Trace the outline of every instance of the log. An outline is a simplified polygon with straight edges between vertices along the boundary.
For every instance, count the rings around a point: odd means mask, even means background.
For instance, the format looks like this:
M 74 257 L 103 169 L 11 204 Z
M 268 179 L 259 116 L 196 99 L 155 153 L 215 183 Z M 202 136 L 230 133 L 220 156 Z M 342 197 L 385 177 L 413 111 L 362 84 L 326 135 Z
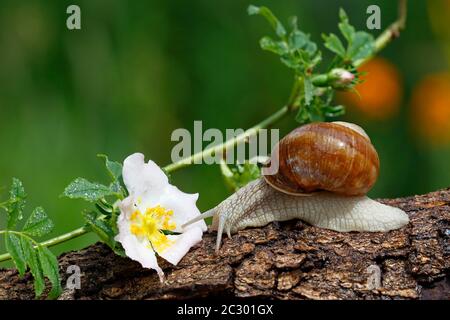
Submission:
M 154 271 L 141 268 L 138 263 L 115 255 L 105 244 L 98 243 L 81 250 L 62 254 L 59 258 L 61 279 L 64 287 L 69 275 L 65 272 L 70 265 L 78 265 L 81 271 L 81 289 L 65 289 L 60 299 L 177 299 L 211 297 L 260 297 L 278 299 L 450 299 L 450 188 L 425 195 L 394 199 L 379 200 L 384 203 L 401 208 L 409 214 L 411 222 L 404 228 L 386 233 L 343 233 L 317 228 L 297 220 L 280 223 L 273 223 L 261 228 L 243 230 L 229 239 L 224 239 L 219 255 L 214 253 L 215 233 L 206 233 L 202 242 L 195 246 L 175 267 L 160 259 L 160 263 L 166 275 L 166 280 L 162 285 Z M 33 299 L 34 295 L 30 273 L 20 278 L 16 270 L 3 268 L 0 272 L 0 299 Z

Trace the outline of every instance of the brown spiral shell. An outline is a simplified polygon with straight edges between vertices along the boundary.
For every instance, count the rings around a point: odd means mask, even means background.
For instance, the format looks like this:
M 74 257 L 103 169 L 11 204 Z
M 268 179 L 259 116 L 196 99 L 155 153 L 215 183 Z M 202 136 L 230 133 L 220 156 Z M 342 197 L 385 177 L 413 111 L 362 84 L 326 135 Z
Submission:
M 299 195 L 316 191 L 324 190 L 343 195 L 353 196 L 366 194 L 375 183 L 379 173 L 379 159 L 376 150 L 363 130 L 358 126 L 341 122 L 333 123 L 318 122 L 305 125 L 294 130 L 282 139 L 275 147 L 272 153 L 271 163 L 279 160 L 279 168 L 277 174 L 269 175 L 266 167 L 262 172 L 266 182 L 275 188 L 285 193 Z

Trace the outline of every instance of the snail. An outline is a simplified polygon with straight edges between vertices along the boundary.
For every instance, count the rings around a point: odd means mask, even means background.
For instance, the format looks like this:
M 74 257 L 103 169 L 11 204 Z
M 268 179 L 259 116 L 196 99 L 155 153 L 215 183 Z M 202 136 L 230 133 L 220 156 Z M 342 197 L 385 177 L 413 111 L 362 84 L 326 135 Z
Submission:
M 231 234 L 248 227 L 260 227 L 274 221 L 284 221 L 294 219 L 300 219 L 314 226 L 342 232 L 358 231 L 363 232 L 384 232 L 404 227 L 409 221 L 408 215 L 400 209 L 382 204 L 367 197 L 366 194 L 375 183 L 379 173 L 379 160 L 378 155 L 368 136 L 362 128 L 355 124 L 343 122 L 318 122 L 299 127 L 280 140 L 273 150 L 270 160 L 262 169 L 262 177 L 247 184 L 215 207 L 185 224 L 185 226 L 208 217 L 213 217 L 212 229 L 217 231 L 216 251 L 219 250 L 224 230 L 231 238 Z M 274 163 L 279 170 L 270 170 Z

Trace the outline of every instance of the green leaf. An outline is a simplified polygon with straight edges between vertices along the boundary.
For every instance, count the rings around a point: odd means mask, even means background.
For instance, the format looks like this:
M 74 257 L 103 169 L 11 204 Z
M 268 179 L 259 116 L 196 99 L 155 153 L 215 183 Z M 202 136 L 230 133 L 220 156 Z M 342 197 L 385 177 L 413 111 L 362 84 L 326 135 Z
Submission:
M 301 57 L 297 56 L 289 55 L 282 55 L 280 59 L 283 64 L 292 69 L 301 71 L 302 67 L 302 61 Z
M 285 42 L 279 41 L 275 41 L 271 38 L 267 36 L 262 38 L 261 37 L 260 44 L 261 48 L 264 50 L 272 52 L 276 54 L 281 55 L 288 54 L 289 50 Z
M 339 28 L 341 32 L 348 42 L 351 42 L 355 33 L 355 28 L 351 25 L 349 24 L 349 20 L 347 15 L 345 11 L 341 7 L 339 14 L 341 22 L 338 25 Z
M 281 23 L 271 11 L 271 10 L 266 7 L 262 6 L 263 7 L 259 7 L 252 5 L 250 5 L 247 10 L 249 15 L 260 15 L 264 17 L 270 24 L 276 33 L 280 38 L 284 38 L 286 35 L 286 31 L 284 27 Z
M 114 194 L 120 198 L 122 198 L 125 194 L 126 193 L 119 180 L 112 182 L 109 186 L 110 189 L 113 193 Z
M 333 96 L 334 90 L 330 88 L 325 89 L 323 88 L 316 88 L 313 99 L 309 105 L 303 104 L 299 109 L 296 116 L 296 121 L 302 124 L 313 122 L 324 121 L 326 117 L 336 117 L 341 115 L 345 113 L 344 107 L 340 106 L 330 106 Z
M 304 49 L 310 56 L 311 58 L 317 51 L 317 47 L 316 43 L 315 43 L 311 41 L 307 41 L 307 42 Z M 308 37 L 309 39 L 309 34 Z
M 100 239 L 113 249 L 114 249 L 116 245 L 116 241 L 114 240 L 115 234 L 112 227 L 106 221 L 101 219 L 97 212 L 89 211 L 83 211 L 82 215 L 90 229 L 98 235 Z
M 98 154 L 97 156 L 104 159 L 106 168 L 107 168 L 109 174 L 113 180 L 114 181 L 118 180 L 121 177 L 122 173 L 122 164 L 118 163 L 120 162 L 110 161 L 107 155 L 102 154 Z
M 26 257 L 23 250 L 21 243 L 20 237 L 16 234 L 9 232 L 5 232 L 5 243 L 6 249 L 10 255 L 19 272 L 20 276 L 23 276 L 26 270 Z
M 116 195 L 117 191 L 113 190 L 109 187 L 98 183 L 89 182 L 89 181 L 83 178 L 78 178 L 68 185 L 61 196 L 63 196 L 74 199 L 83 199 L 90 202 L 94 202 L 107 196 Z
M 308 42 L 310 42 L 309 37 L 309 36 L 304 33 L 303 32 L 298 30 L 295 30 L 290 33 L 288 40 L 290 48 L 292 49 L 300 49 L 305 48 Z
M 370 56 L 374 53 L 375 47 L 373 36 L 366 32 L 362 31 L 356 32 L 354 27 L 349 22 L 348 16 L 342 8 L 340 11 L 340 22 L 338 25 L 341 32 L 349 44 L 343 56 L 341 45 L 338 44 L 339 39 L 335 36 L 331 35 L 328 37 L 324 37 L 325 41 L 325 46 L 342 58 L 353 63 L 359 60 L 364 59 Z
M 7 229 L 12 229 L 16 226 L 19 221 L 23 219 L 23 212 L 25 205 L 25 200 L 27 196 L 21 181 L 14 177 L 10 191 L 10 198 L 8 202 L 7 209 L 8 214 L 7 225 Z
M 305 51 L 311 56 L 315 54 L 317 50 L 317 46 L 314 42 L 310 40 L 310 35 L 303 32 L 299 30 L 293 30 L 290 34 L 288 38 L 288 42 L 291 50 L 303 50 Z
M 321 58 L 317 51 L 317 46 L 314 42 L 310 40 L 310 35 L 304 33 L 298 29 L 296 16 L 289 19 L 289 25 L 293 28 L 288 35 L 284 27 L 268 8 L 262 7 L 251 6 L 247 9 L 250 15 L 258 14 L 264 16 L 269 22 L 281 40 L 277 41 L 269 37 L 263 37 L 260 41 L 260 45 L 262 49 L 272 52 L 280 56 L 281 62 L 291 69 L 295 70 L 296 74 L 301 75 L 307 72 L 311 72 L 313 67 L 320 62 Z
M 353 62 L 358 60 L 367 58 L 373 54 L 375 49 L 374 44 L 374 40 L 373 36 L 363 31 L 359 31 L 355 33 L 351 43 L 350 44 L 347 53 L 347 57 Z
M 308 76 L 304 78 L 304 88 L 305 94 L 304 92 L 305 98 L 305 105 L 308 106 L 311 102 L 313 98 L 314 94 L 314 88 L 311 77 L 309 76 Z
M 41 296 L 45 288 L 45 283 L 38 254 L 31 241 L 25 237 L 22 236 L 20 240 L 21 240 L 21 244 L 26 258 L 26 260 L 34 279 L 34 286 L 36 297 Z
M 54 226 L 53 222 L 50 219 L 42 207 L 36 207 L 33 211 L 27 220 L 24 226 L 22 231 L 27 234 L 34 237 L 40 237 L 49 233 L 50 233 Z
M 28 266 L 34 279 L 34 286 L 36 297 L 39 297 L 43 292 L 45 288 L 45 281 L 44 274 L 48 277 L 52 285 L 51 297 L 55 297 L 61 293 L 61 288 L 59 278 L 59 274 L 55 278 L 55 264 L 58 269 L 56 257 L 51 254 L 51 252 L 39 245 L 32 237 L 39 237 L 49 233 L 54 226 L 42 207 L 35 208 L 25 223 L 22 231 L 18 231 L 12 230 L 23 217 L 23 211 L 25 203 L 26 194 L 22 184 L 19 180 L 14 178 L 10 192 L 10 198 L 7 202 L 6 208 L 8 212 L 7 230 L 4 230 L 5 238 L 5 246 L 18 270 L 20 276 L 24 276 Z
M 59 267 L 57 259 L 55 255 L 47 248 L 43 246 L 38 246 L 38 255 L 40 264 L 42 268 L 43 273 L 50 281 L 52 285 L 52 289 L 49 293 L 48 298 L 53 299 L 57 297 L 61 294 L 62 290 L 60 282 Z
M 322 36 L 325 41 L 325 47 L 339 56 L 343 58 L 344 58 L 346 54 L 346 50 L 343 45 L 341 41 L 335 34 L 331 34 L 328 36 L 324 34 Z

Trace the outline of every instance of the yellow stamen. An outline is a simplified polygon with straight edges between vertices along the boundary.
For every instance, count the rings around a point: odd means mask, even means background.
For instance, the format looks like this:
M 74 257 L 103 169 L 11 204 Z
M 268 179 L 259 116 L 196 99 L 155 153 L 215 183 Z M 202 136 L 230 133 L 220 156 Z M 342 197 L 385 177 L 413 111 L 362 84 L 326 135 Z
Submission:
M 145 213 L 143 215 L 140 210 L 135 210 L 130 217 L 131 222 L 130 231 L 135 235 L 141 237 L 145 237 L 150 241 L 151 245 L 156 251 L 161 252 L 170 247 L 173 243 L 161 230 L 167 230 L 172 231 L 176 229 L 176 224 L 170 220 L 173 215 L 173 210 L 167 210 L 159 205 L 154 207 L 146 209 Z

